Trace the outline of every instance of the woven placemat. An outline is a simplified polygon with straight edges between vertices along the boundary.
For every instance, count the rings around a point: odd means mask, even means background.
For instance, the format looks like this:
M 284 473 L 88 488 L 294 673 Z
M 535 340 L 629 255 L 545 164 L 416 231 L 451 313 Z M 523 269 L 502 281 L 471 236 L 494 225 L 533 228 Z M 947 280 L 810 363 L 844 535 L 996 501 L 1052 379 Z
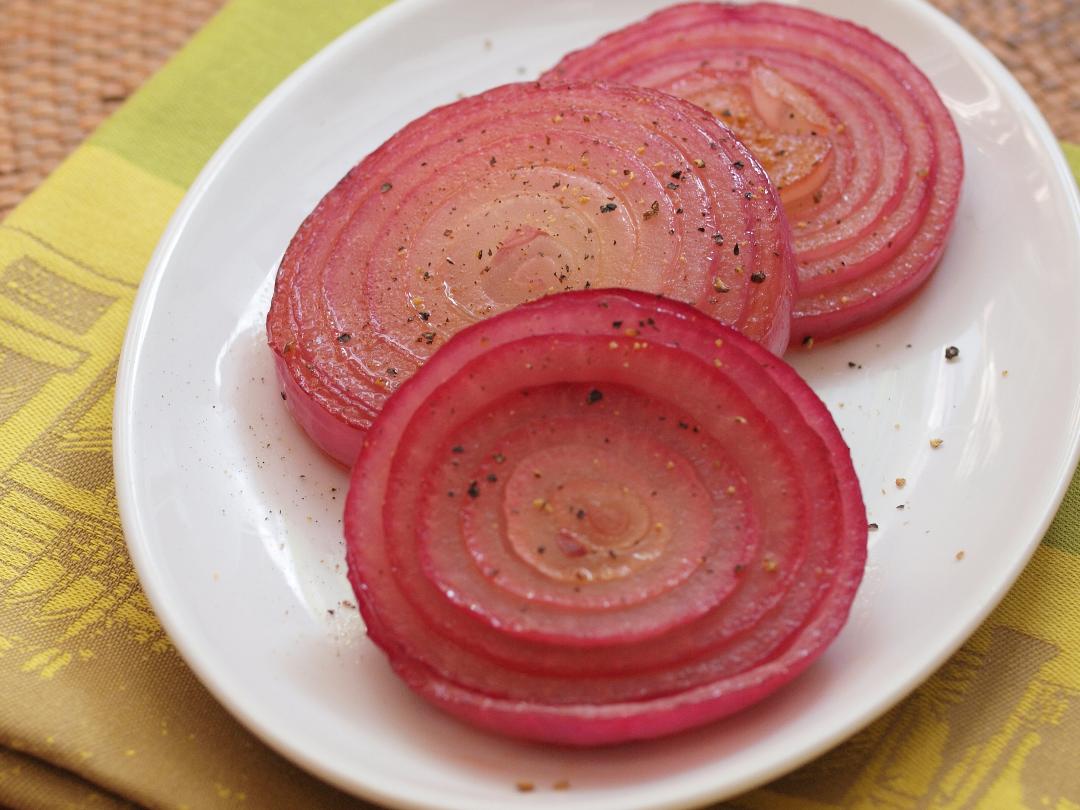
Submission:
M 221 0 L 0 0 L 0 219 L 27 194 L 108 115 L 202 25 L 223 4 Z M 1019 79 L 1043 111 L 1058 137 L 1080 142 L 1080 0 L 932 0 L 985 43 Z
M 1080 142 L 1080 0 L 930 0 L 966 28 L 994 53 L 1016 77 L 1039 106 L 1055 134 L 1061 139 Z
M 223 4 L 221 0 L 0 0 L 0 219 L 43 180 L 51 170 L 201 27 Z

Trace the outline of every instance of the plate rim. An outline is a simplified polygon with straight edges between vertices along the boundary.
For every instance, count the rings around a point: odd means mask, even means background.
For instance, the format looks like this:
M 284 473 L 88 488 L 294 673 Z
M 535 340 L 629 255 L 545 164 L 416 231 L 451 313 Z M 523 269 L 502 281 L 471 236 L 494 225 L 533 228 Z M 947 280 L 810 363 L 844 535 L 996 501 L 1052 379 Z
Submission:
M 171 613 L 162 585 L 134 485 L 135 449 L 132 414 L 143 341 L 171 258 L 192 217 L 216 179 L 266 117 L 312 75 L 374 29 L 393 25 L 399 17 L 408 17 L 436 0 L 393 0 L 342 32 L 290 73 L 253 108 L 221 144 L 191 184 L 168 222 L 149 260 L 134 301 L 119 360 L 113 411 L 113 466 L 118 508 L 125 542 L 141 586 L 157 618 L 184 661 L 211 695 L 236 719 L 271 749 L 316 777 L 354 796 L 401 808 L 430 808 L 421 792 L 407 796 L 383 787 L 377 780 L 357 781 L 324 765 L 233 696 L 215 677 L 215 665 L 199 653 L 180 619 Z M 811 744 L 717 787 L 688 790 L 671 799 L 635 806 L 660 810 L 715 801 L 758 787 L 813 760 L 876 720 L 921 685 L 965 643 L 1008 593 L 1035 553 L 1062 503 L 1080 459 L 1080 388 L 1075 393 L 1070 412 L 1068 439 L 1056 488 L 1047 498 L 1041 519 L 1002 576 L 989 599 L 973 611 L 961 630 L 906 681 L 875 699 L 873 709 L 852 718 Z M 1037 105 L 1005 66 L 964 27 L 925 0 L 892 0 L 918 17 L 921 24 L 941 26 L 946 37 L 973 57 L 993 80 L 996 87 L 1014 102 L 1056 171 L 1050 180 L 1064 189 L 1080 235 L 1080 193 L 1059 143 Z M 788 4 L 805 7 L 803 0 L 779 0 Z

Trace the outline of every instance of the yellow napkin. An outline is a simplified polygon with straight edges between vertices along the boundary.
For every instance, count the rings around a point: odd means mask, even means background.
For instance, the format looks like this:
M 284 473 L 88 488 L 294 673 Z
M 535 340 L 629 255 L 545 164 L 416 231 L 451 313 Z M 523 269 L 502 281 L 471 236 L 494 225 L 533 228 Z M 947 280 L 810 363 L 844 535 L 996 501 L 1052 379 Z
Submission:
M 285 762 L 246 732 L 205 692 L 175 652 L 142 594 L 126 553 L 117 517 L 110 453 L 113 386 L 121 341 L 139 279 L 168 218 L 201 166 L 252 106 L 309 55 L 383 3 L 372 0 L 234 0 L 189 45 L 0 225 L 0 804 L 18 808 L 102 807 L 273 808 L 360 806 Z M 729 804 L 760 808 L 1080 806 L 1080 770 L 1074 765 L 1080 742 L 1080 489 L 1075 481 L 1062 512 L 1023 577 L 991 619 L 939 673 L 901 705 L 840 748 L 787 778 Z

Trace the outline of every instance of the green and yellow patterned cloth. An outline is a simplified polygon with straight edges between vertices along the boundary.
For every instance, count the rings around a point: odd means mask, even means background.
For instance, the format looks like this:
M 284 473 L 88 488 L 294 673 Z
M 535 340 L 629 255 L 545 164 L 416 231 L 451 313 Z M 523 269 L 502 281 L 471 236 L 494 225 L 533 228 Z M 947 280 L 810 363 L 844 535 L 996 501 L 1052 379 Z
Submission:
M 0 805 L 21 808 L 169 807 L 174 808 L 279 808 L 361 806 L 298 770 L 257 741 L 210 697 L 173 649 L 142 593 L 123 544 L 112 477 L 110 416 L 119 351 L 139 279 L 168 218 L 206 160 L 252 107 L 303 60 L 383 3 L 370 0 L 233 0 L 191 43 L 0 225 Z M 817 762 L 729 805 L 756 808 L 1079 808 L 1080 791 L 1080 483 L 1074 481 L 1060 514 L 1022 578 L 993 616 L 928 683 L 873 725 Z M 1080 149 L 1066 147 L 1075 171 L 1080 171 Z

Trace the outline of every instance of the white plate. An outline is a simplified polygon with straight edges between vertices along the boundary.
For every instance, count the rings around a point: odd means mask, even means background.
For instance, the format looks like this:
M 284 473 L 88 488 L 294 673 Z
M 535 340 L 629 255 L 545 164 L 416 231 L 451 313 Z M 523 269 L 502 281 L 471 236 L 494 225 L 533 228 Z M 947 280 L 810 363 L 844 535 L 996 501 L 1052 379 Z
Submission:
M 877 532 L 872 538 L 869 569 L 848 627 L 819 663 L 782 693 L 735 719 L 660 742 L 605 750 L 571 751 L 509 742 L 468 729 L 410 696 L 365 637 L 345 579 L 339 514 L 347 476 L 312 449 L 282 408 L 262 330 L 275 264 L 302 217 L 351 165 L 411 118 L 462 94 L 538 74 L 566 52 L 663 4 L 656 1 L 507 3 L 503 0 L 401 0 L 334 42 L 277 89 L 226 142 L 192 187 L 152 258 L 128 333 L 118 383 L 115 426 L 116 479 L 126 537 L 145 590 L 179 650 L 216 697 L 269 744 L 344 789 L 395 805 L 478 810 L 555 803 L 562 809 L 675 807 L 720 798 L 762 783 L 822 752 L 873 719 L 927 677 L 974 630 L 1018 575 L 1048 524 L 1075 466 L 1080 422 L 1080 208 L 1071 178 L 1046 124 L 1017 84 L 969 35 L 925 4 L 823 0 L 808 5 L 865 23 L 900 46 L 931 76 L 960 127 L 968 168 L 954 235 L 939 273 L 913 304 L 885 323 L 831 346 L 795 353 L 797 365 L 832 409 L 850 442 Z M 960 346 L 959 361 L 944 363 L 943 348 Z M 536 793 L 517 793 L 518 780 L 534 781 Z M 554 794 L 552 784 L 564 778 L 572 788 Z

